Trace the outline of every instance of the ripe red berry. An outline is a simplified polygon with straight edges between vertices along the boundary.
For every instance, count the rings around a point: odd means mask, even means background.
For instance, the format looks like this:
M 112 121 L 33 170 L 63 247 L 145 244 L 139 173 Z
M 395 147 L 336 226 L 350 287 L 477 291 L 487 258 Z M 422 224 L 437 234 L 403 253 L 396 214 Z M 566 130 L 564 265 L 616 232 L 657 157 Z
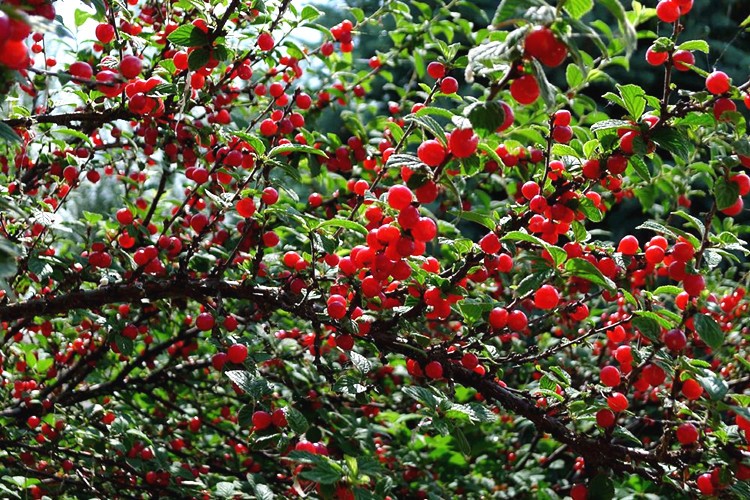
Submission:
M 616 419 L 615 415 L 611 410 L 607 408 L 603 408 L 596 413 L 596 417 L 597 425 L 604 428 L 608 428 L 614 425 Z
M 264 32 L 259 35 L 258 40 L 258 46 L 260 50 L 265 52 L 274 49 L 275 42 L 271 34 L 266 32 Z
M 691 297 L 695 297 L 699 295 L 705 288 L 705 281 L 702 275 L 696 274 L 690 274 L 685 276 L 683 280 L 683 288 Z
M 556 41 L 554 34 L 547 26 L 537 26 L 527 35 L 524 41 L 524 49 L 526 54 L 537 59 L 540 59 L 549 53 Z
M 413 198 L 413 193 L 407 186 L 401 185 L 395 185 L 390 187 L 387 196 L 387 201 L 390 207 L 398 211 L 400 211 L 411 205 Z
M 712 477 L 711 473 L 705 473 L 698 476 L 696 480 L 696 484 L 700 492 L 704 495 L 708 496 L 714 494 L 714 486 L 712 481 Z
M 665 51 L 657 52 L 654 46 L 652 46 L 647 49 L 646 55 L 646 59 L 647 63 L 653 66 L 659 66 L 665 63 L 669 57 L 669 53 Z
M 678 329 L 672 329 L 665 333 L 663 339 L 665 346 L 672 351 L 677 352 L 682 351 L 686 346 L 687 342 L 687 338 L 685 334 L 682 330 Z
M 503 122 L 496 130 L 496 132 L 500 132 L 507 129 L 513 124 L 514 120 L 514 113 L 512 109 L 508 104 L 504 102 L 499 102 L 502 108 L 504 113 L 504 118 Z
M 37 415 L 33 415 L 27 418 L 27 425 L 32 429 L 36 428 L 40 423 L 41 421 L 40 417 L 36 416 Z
M 212 365 L 214 369 L 218 371 L 222 371 L 225 364 L 227 360 L 227 354 L 222 352 L 218 352 L 212 356 Z
M 466 128 L 462 129 L 455 129 L 450 135 L 448 142 L 448 146 L 451 153 L 458 158 L 467 158 L 474 154 L 477 148 L 479 141 L 479 137 L 474 132 L 473 128 Z
M 640 250 L 638 241 L 636 237 L 631 235 L 627 235 L 621 239 L 618 246 L 617 251 L 625 255 L 631 256 L 637 254 Z
M 683 423 L 678 427 L 676 432 L 676 436 L 679 442 L 683 445 L 689 445 L 695 443 L 698 439 L 699 435 L 698 430 L 693 424 L 689 423 Z
M 445 77 L 442 81 L 440 85 L 440 91 L 444 94 L 448 94 L 448 95 L 456 93 L 458 90 L 458 83 L 456 79 L 452 77 Z
M 600 378 L 603 385 L 610 387 L 615 387 L 619 385 L 621 381 L 621 377 L 620 370 L 614 366 L 609 365 L 602 368 L 600 372 Z
M 730 77 L 725 73 L 721 71 L 715 71 L 710 73 L 706 79 L 706 89 L 713 94 L 718 95 L 723 94 L 729 91 L 731 87 Z
M 572 500 L 588 500 L 588 490 L 587 486 L 581 483 L 579 483 L 574 485 L 571 489 L 570 494 Z
M 438 80 L 444 77 L 446 72 L 445 66 L 442 63 L 435 61 L 428 63 L 427 72 L 429 76 L 436 80 Z
M 127 225 L 132 224 L 134 218 L 132 213 L 129 209 L 124 207 L 120 209 L 116 212 L 116 217 L 118 221 L 121 225 Z
M 256 209 L 254 201 L 252 198 L 241 198 L 236 204 L 236 209 L 238 213 L 241 217 L 246 218 L 251 217 L 255 213 Z
M 731 206 L 720 211 L 724 214 L 733 217 L 739 215 L 743 210 L 744 206 L 744 202 L 742 197 L 740 196 L 735 203 Z
M 489 323 L 493 329 L 500 329 L 504 328 L 507 324 L 509 317 L 508 311 L 504 308 L 496 307 L 491 310 L 489 316 Z
M 511 96 L 520 104 L 527 105 L 536 101 L 540 94 L 540 90 L 536 79 L 533 75 L 527 74 L 516 79 L 511 83 L 510 88 Z
M 228 348 L 227 353 L 227 358 L 230 362 L 235 364 L 239 364 L 243 363 L 246 359 L 248 355 L 248 349 L 246 345 L 242 344 L 233 344 Z
M 417 150 L 417 155 L 422 162 L 431 167 L 437 167 L 444 161 L 447 154 L 445 147 L 437 140 L 427 140 L 420 145 Z
M 515 310 L 509 313 L 508 320 L 508 326 L 513 330 L 519 332 L 525 329 L 528 325 L 528 319 L 526 315 L 523 311 Z
M 657 16 L 662 22 L 671 23 L 675 22 L 680 16 L 680 9 L 678 4 L 672 0 L 661 0 L 656 7 L 656 12 Z
M 471 353 L 466 353 L 461 357 L 461 362 L 464 367 L 472 371 L 478 364 L 478 358 L 475 354 Z
M 215 322 L 214 318 L 212 314 L 208 312 L 203 312 L 197 317 L 196 322 L 196 326 L 199 330 L 204 331 L 208 331 L 213 329 Z
M 132 55 L 128 55 L 124 56 L 120 64 L 120 72 L 124 78 L 129 79 L 133 79 L 141 73 L 142 69 L 142 63 L 141 59 Z
M 500 251 L 502 247 L 499 238 L 496 234 L 491 232 L 486 235 L 480 239 L 479 243 L 480 247 L 484 253 L 490 254 L 494 254 Z
M 95 35 L 97 39 L 101 44 L 105 45 L 110 43 L 114 39 L 115 35 L 115 29 L 112 25 L 105 23 L 101 23 L 96 27 L 95 31 Z
M 691 51 L 681 50 L 677 50 L 672 56 L 672 60 L 674 64 L 674 68 L 679 71 L 688 71 L 691 69 L 688 65 L 695 65 L 695 60 L 694 56 Z
M 692 379 L 688 379 L 683 382 L 682 393 L 687 399 L 692 400 L 696 400 L 700 398 L 703 392 L 703 388 L 696 380 Z
M 723 116 L 725 112 L 733 112 L 737 110 L 735 103 L 729 98 L 720 98 L 715 101 L 713 109 L 714 116 L 717 121 L 725 121 L 729 119 L 724 117 Z
M 613 392 L 607 399 L 607 404 L 613 412 L 618 413 L 624 411 L 628 408 L 629 404 L 626 396 L 619 392 Z
M 554 115 L 553 125 L 558 126 L 569 126 L 571 121 L 571 112 L 567 110 L 558 110 Z
M 540 309 L 547 310 L 555 308 L 559 303 L 560 299 L 560 295 L 557 289 L 551 285 L 543 285 L 534 293 L 534 302 L 536 307 Z
M 436 361 L 432 361 L 425 366 L 425 372 L 426 376 L 432 379 L 437 379 L 442 377 L 443 373 L 443 368 L 440 362 Z
M 252 423 L 255 431 L 263 430 L 269 427 L 272 423 L 272 416 L 268 412 L 260 410 L 262 411 L 255 411 L 252 416 Z
M 552 132 L 552 136 L 555 141 L 562 144 L 566 144 L 570 142 L 573 137 L 573 131 L 571 127 L 567 126 L 554 126 Z

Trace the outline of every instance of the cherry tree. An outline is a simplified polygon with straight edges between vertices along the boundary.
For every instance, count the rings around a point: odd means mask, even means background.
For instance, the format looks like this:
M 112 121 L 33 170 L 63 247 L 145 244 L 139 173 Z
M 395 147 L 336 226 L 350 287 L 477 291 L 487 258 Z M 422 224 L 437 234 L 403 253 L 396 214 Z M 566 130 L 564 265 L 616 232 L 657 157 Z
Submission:
M 317 7 L 284 0 L 87 1 L 74 11 L 75 26 L 64 26 L 48 0 L 13 0 L 0 5 L 0 491 L 9 498 L 275 498 L 477 498 L 750 497 L 750 380 L 747 247 L 742 198 L 750 194 L 750 152 L 744 108 L 750 108 L 749 83 L 700 62 L 716 48 L 681 35 L 694 0 L 663 0 L 646 4 L 616 0 L 502 0 L 487 13 L 468 0 L 421 2 L 385 1 L 369 9 L 354 7 L 332 24 Z M 644 48 L 647 64 L 663 83 L 659 94 L 609 76 Z M 378 51 L 362 56 L 356 45 L 362 32 L 379 34 Z M 639 221 L 624 220 L 624 207 L 635 207 Z

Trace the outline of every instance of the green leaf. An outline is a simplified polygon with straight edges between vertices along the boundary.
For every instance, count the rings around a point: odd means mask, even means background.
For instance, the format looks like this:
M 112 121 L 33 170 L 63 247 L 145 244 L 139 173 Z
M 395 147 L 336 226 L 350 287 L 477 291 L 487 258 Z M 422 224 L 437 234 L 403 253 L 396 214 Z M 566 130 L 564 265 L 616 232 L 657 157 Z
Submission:
M 724 334 L 719 326 L 714 319 L 707 315 L 699 313 L 694 316 L 694 322 L 696 331 L 701 339 L 710 347 L 715 350 L 720 348 L 724 341 Z
M 91 18 L 91 14 L 90 13 L 80 9 L 76 9 L 74 15 L 74 23 L 77 28 L 83 25 L 87 20 Z
M 312 5 L 306 5 L 303 9 L 301 13 L 300 17 L 302 21 L 313 21 L 322 15 L 322 14 L 317 8 Z
M 718 374 L 709 369 L 703 369 L 703 375 L 697 375 L 696 378 L 704 388 L 712 400 L 717 401 L 723 400 L 729 390 L 729 386 Z
M 583 212 L 586 217 L 593 222 L 601 222 L 604 217 L 603 213 L 599 208 L 594 205 L 593 201 L 584 197 L 579 199 L 579 204 L 578 208 Z
M 626 55 L 629 59 L 637 45 L 637 34 L 635 28 L 628 18 L 625 9 L 619 0 L 599 0 L 599 3 L 605 6 L 613 15 L 616 19 L 620 30 L 622 34 L 626 51 Z
M 639 120 L 643 114 L 646 106 L 645 91 L 640 86 L 632 84 L 624 85 L 619 85 L 618 83 L 617 87 L 624 102 L 625 108 L 634 120 Z
M 723 210 L 728 208 L 735 204 L 739 197 L 739 185 L 736 183 L 728 180 L 722 176 L 716 182 L 714 186 L 714 193 L 718 210 Z
M 309 428 L 309 424 L 307 420 L 304 415 L 293 407 L 285 407 L 287 421 L 291 430 L 299 435 L 304 434 Z
M 468 118 L 476 132 L 483 136 L 488 133 L 493 133 L 502 125 L 505 119 L 505 112 L 500 102 L 494 101 L 485 102 L 479 101 L 467 107 L 464 111 L 464 115 Z
M 641 334 L 653 342 L 660 342 L 661 332 L 660 326 L 656 320 L 650 317 L 640 316 L 636 316 L 631 321 L 632 326 L 638 330 Z
M 510 231 L 501 238 L 502 241 L 523 241 L 533 243 L 546 249 L 551 255 L 556 266 L 567 260 L 567 253 L 563 249 L 550 244 L 533 235 L 520 231 Z
M 207 45 L 209 41 L 208 35 L 200 29 L 192 24 L 180 26 L 167 37 L 170 42 L 176 45 L 186 47 L 195 47 Z
M 11 127 L 1 121 L 0 122 L 0 139 L 8 143 L 22 143 L 21 139 Z
M 651 180 L 651 174 L 646 164 L 640 156 L 634 155 L 629 158 L 630 165 L 634 168 L 633 169 L 642 180 L 647 181 L 647 182 Z
M 365 236 L 369 233 L 366 228 L 357 222 L 345 219 L 331 219 L 325 221 L 320 224 L 317 228 L 318 229 L 329 227 L 337 227 L 351 230 L 359 233 Z
M 350 351 L 349 356 L 352 363 L 358 370 L 364 374 L 366 374 L 372 370 L 372 364 L 369 359 L 365 357 L 354 351 Z
M 686 162 L 689 160 L 690 150 L 689 145 L 689 139 L 686 134 L 679 129 L 663 127 L 655 130 L 650 138 L 660 147 Z
M 493 17 L 492 24 L 497 24 L 510 19 L 520 10 L 525 10 L 530 7 L 544 5 L 546 4 L 540 0 L 502 0 L 499 5 Z
M 443 127 L 433 118 L 425 114 L 415 113 L 417 114 L 410 114 L 403 118 L 406 123 L 413 123 L 422 128 L 427 130 L 439 141 L 444 145 L 446 145 L 447 141 Z
M 572 63 L 567 66 L 566 71 L 566 82 L 570 88 L 574 88 L 584 83 L 585 78 L 581 70 L 578 65 Z
M 579 19 L 592 10 L 593 6 L 593 0 L 567 0 L 564 4 L 564 8 L 572 18 Z
M 471 456 L 471 446 L 468 440 L 462 430 L 457 426 L 453 424 L 451 434 L 453 440 L 458 446 L 458 448 L 464 456 L 468 457 Z
M 340 480 L 343 476 L 343 472 L 340 467 L 334 465 L 330 459 L 327 459 L 316 464 L 313 469 L 305 470 L 300 473 L 300 477 L 315 482 L 322 484 L 334 484 Z
M 531 64 L 532 73 L 536 79 L 540 90 L 540 94 L 548 110 L 552 109 L 555 105 L 556 101 L 556 97 L 560 92 L 550 83 L 542 66 L 536 59 L 532 59 L 532 66 Z
M 304 153 L 313 154 L 318 156 L 327 157 L 326 153 L 319 149 L 315 148 L 311 146 L 300 144 L 286 144 L 284 145 L 276 146 L 269 152 L 268 156 L 271 158 L 284 154 L 296 152 Z
M 593 132 L 597 132 L 602 130 L 617 129 L 623 128 L 635 130 L 637 128 L 630 121 L 615 119 L 610 119 L 597 122 L 591 126 L 590 130 Z M 625 107 L 624 102 L 621 106 Z
M 265 379 L 259 378 L 253 378 L 249 372 L 242 370 L 231 370 L 225 372 L 225 375 L 252 398 L 255 400 L 261 399 L 264 395 L 270 394 L 272 390 Z
M 200 48 L 190 53 L 188 57 L 188 66 L 191 71 L 194 71 L 202 68 L 206 66 L 210 60 L 211 54 L 210 50 L 206 48 Z
M 705 40 L 690 40 L 682 43 L 675 48 L 678 50 L 694 51 L 696 50 L 708 54 L 710 50 L 709 45 Z
M 610 291 L 615 291 L 617 288 L 616 284 L 610 279 L 604 276 L 599 269 L 590 262 L 584 259 L 578 258 L 574 258 L 567 261 L 565 265 L 565 269 L 574 276 L 585 279 L 593 283 L 601 286 Z

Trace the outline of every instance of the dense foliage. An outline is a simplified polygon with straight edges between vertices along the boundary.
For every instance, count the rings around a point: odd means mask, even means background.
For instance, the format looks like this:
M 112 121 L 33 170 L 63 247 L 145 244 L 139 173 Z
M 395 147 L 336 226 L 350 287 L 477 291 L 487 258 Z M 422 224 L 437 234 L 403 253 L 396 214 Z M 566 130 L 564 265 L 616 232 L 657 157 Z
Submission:
M 67 28 L 47 0 L 16 0 L 0 3 L 0 496 L 12 498 L 286 498 L 628 498 L 750 497 L 750 304 L 744 197 L 750 193 L 750 148 L 744 111 L 750 107 L 749 82 L 703 63 L 717 48 L 682 34 L 694 0 L 662 0 L 651 5 L 617 0 L 502 0 L 489 16 L 471 0 L 452 0 L 446 4 L 385 0 L 374 8 L 352 8 L 343 22 L 323 26 L 319 9 L 285 0 L 115 1 L 80 4 Z M 644 222 L 622 238 L 622 214 L 635 208 Z M 735 52 L 747 19 L 735 27 L 721 54 Z M 376 48 L 364 58 L 352 57 L 362 32 Z M 629 72 L 632 55 L 647 48 L 637 76 Z M 647 76 L 661 84 L 643 88 Z

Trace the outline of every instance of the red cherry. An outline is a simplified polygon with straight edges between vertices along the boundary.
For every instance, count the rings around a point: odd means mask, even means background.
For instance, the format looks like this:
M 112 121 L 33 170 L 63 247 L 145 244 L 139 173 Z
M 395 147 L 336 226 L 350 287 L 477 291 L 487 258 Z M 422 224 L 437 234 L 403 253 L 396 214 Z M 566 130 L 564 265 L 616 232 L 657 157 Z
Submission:
M 654 46 L 652 46 L 647 49 L 646 55 L 646 59 L 647 63 L 653 66 L 659 66 L 665 63 L 669 57 L 669 53 L 665 51 L 657 52 Z
M 603 385 L 610 387 L 615 387 L 619 385 L 621 381 L 621 377 L 620 370 L 614 366 L 609 365 L 602 368 L 600 372 L 600 378 Z
M 567 46 L 562 42 L 555 39 L 549 51 L 539 57 L 540 62 L 546 66 L 551 67 L 556 67 L 563 63 L 567 56 Z
M 686 346 L 687 342 L 687 338 L 685 334 L 682 330 L 678 329 L 672 329 L 665 333 L 663 337 L 664 344 L 672 351 L 677 352 L 682 351 Z
M 626 396 L 619 392 L 613 392 L 607 399 L 607 404 L 613 412 L 618 413 L 624 411 L 628 408 L 629 404 Z
M 71 64 L 69 68 L 69 73 L 73 76 L 80 79 L 85 80 L 90 80 L 93 75 L 93 68 L 87 63 L 78 61 Z
M 413 198 L 413 193 L 407 186 L 401 185 L 395 185 L 390 187 L 387 196 L 387 201 L 390 207 L 398 211 L 400 211 L 411 205 Z
M 527 74 L 516 79 L 511 83 L 510 88 L 511 95 L 519 104 L 526 105 L 530 104 L 536 101 L 540 94 L 540 90 L 536 79 L 533 75 Z
M 615 415 L 611 410 L 607 408 L 603 408 L 596 413 L 596 417 L 597 425 L 604 428 L 608 428 L 614 425 L 616 419 Z
M 661 0 L 656 7 L 656 12 L 657 16 L 662 22 L 671 23 L 675 22 L 680 16 L 680 9 L 678 4 L 672 0 Z
M 739 189 L 739 196 L 745 196 L 750 194 L 750 176 L 744 173 L 740 173 L 734 175 L 730 177 L 730 181 L 738 185 Z
M 272 416 L 268 412 L 262 411 L 255 411 L 252 416 L 252 420 L 253 426 L 255 431 L 263 430 L 271 426 L 272 422 Z
M 116 217 L 118 221 L 121 225 L 127 225 L 132 224 L 134 218 L 132 212 L 127 208 L 120 208 L 116 213 Z
M 570 494 L 572 500 L 588 500 L 588 489 L 583 483 L 579 483 L 574 485 L 571 489 Z
M 704 473 L 699 476 L 696 480 L 696 484 L 700 492 L 704 495 L 712 495 L 714 492 L 714 486 L 712 481 L 712 477 L 711 473 Z
M 509 316 L 507 309 L 498 307 L 491 309 L 489 316 L 489 323 L 493 329 L 501 329 L 505 327 L 508 322 Z
M 271 34 L 266 32 L 264 32 L 259 35 L 257 44 L 260 50 L 266 52 L 271 50 L 274 48 L 275 42 Z
M 721 210 L 722 213 L 728 216 L 732 216 L 733 217 L 739 215 L 743 210 L 744 206 L 744 202 L 742 197 L 738 197 L 737 201 L 731 206 L 725 209 Z
M 560 299 L 560 295 L 557 289 L 550 285 L 543 285 L 534 293 L 534 302 L 536 307 L 540 309 L 547 310 L 555 308 L 559 303 Z
M 571 121 L 571 112 L 567 110 L 558 110 L 554 115 L 553 125 L 558 126 L 569 126 Z
M 525 329 L 528 325 L 528 319 L 526 315 L 523 311 L 515 310 L 509 313 L 508 320 L 508 326 L 513 330 L 519 332 Z
M 445 77 L 442 81 L 440 85 L 440 91 L 444 94 L 448 95 L 456 93 L 458 90 L 458 83 L 456 79 L 452 77 Z
M 227 360 L 234 364 L 239 364 L 243 363 L 246 359 L 248 355 L 248 349 L 246 345 L 242 344 L 233 344 L 228 348 L 227 353 Z
M 537 26 L 527 35 L 524 41 L 524 49 L 526 54 L 535 58 L 540 59 L 550 52 L 556 41 L 554 34 L 547 26 Z
M 480 247 L 484 253 L 490 254 L 494 254 L 500 251 L 502 247 L 498 236 L 494 233 L 489 233 L 479 240 Z
M 217 371 L 222 371 L 225 364 L 227 360 L 227 354 L 222 352 L 218 352 L 212 356 L 212 364 L 213 368 Z
M 425 242 L 432 241 L 437 235 L 438 229 L 436 224 L 430 217 L 420 217 L 416 224 L 411 229 L 411 233 L 415 240 Z
M 435 61 L 428 63 L 427 72 L 429 76 L 436 80 L 438 80 L 444 77 L 446 72 L 445 66 L 442 63 Z
M 504 102 L 500 102 L 500 106 L 502 107 L 504 114 L 504 119 L 502 124 L 497 128 L 496 132 L 500 132 L 507 129 L 513 124 L 514 120 L 514 113 L 512 109 L 508 104 Z
M 271 136 L 275 135 L 278 131 L 278 125 L 272 119 L 268 118 L 261 122 L 259 129 L 260 133 L 265 136 Z
M 674 64 L 674 68 L 680 71 L 689 71 L 690 67 L 686 65 L 695 65 L 695 58 L 691 51 L 679 50 L 672 55 L 672 60 Z
M 40 417 L 33 415 L 27 418 L 27 425 L 32 429 L 36 428 L 40 423 L 41 421 Z
M 462 357 L 461 362 L 464 367 L 470 370 L 472 370 L 478 366 L 478 358 L 475 354 L 471 353 L 465 353 Z
M 114 39 L 115 35 L 115 29 L 112 25 L 105 23 L 101 23 L 96 27 L 95 31 L 95 35 L 97 39 L 101 44 L 106 45 L 110 43 Z
M 422 162 L 431 167 L 436 167 L 442 164 L 445 159 L 447 152 L 444 146 L 436 140 L 427 140 L 420 145 L 417 150 L 417 155 Z
M 735 103 L 729 98 L 720 98 L 715 101 L 714 105 L 713 110 L 714 115 L 717 121 L 725 121 L 729 118 L 724 118 L 722 115 L 726 112 L 733 112 L 737 110 Z
M 212 314 L 208 312 L 204 312 L 199 315 L 196 320 L 196 326 L 199 330 L 203 331 L 207 331 L 212 330 L 215 324 L 214 318 Z
M 713 94 L 717 95 L 727 93 L 731 88 L 731 84 L 729 76 L 725 73 L 721 71 L 715 71 L 710 73 L 706 79 L 706 89 Z
M 631 235 L 628 235 L 622 238 L 618 246 L 617 251 L 625 255 L 631 256 L 637 254 L 640 250 L 638 241 L 636 237 Z
M 695 297 L 699 295 L 705 288 L 705 282 L 704 277 L 698 274 L 693 275 L 687 275 L 683 280 L 683 288 L 691 297 Z
M 689 445 L 694 443 L 698 440 L 699 434 L 698 430 L 693 424 L 689 423 L 683 423 L 678 427 L 676 432 L 676 436 L 679 442 L 683 445 Z
M 432 361 L 425 366 L 425 372 L 426 376 L 432 379 L 440 379 L 443 375 L 443 368 L 440 362 L 436 361 Z
M 688 379 L 683 382 L 682 393 L 687 399 L 692 400 L 696 400 L 700 398 L 703 392 L 703 388 L 696 380 L 692 379 Z
M 120 64 L 120 72 L 124 78 L 129 79 L 133 79 L 141 73 L 142 69 L 142 63 L 141 59 L 132 55 L 128 55 L 124 56 Z
M 455 129 L 450 135 L 448 145 L 450 151 L 456 158 L 467 158 L 474 154 L 477 148 L 479 141 L 479 137 L 474 132 L 472 128 L 465 128 L 463 129 Z
M 692 0 L 672 0 L 679 6 L 681 14 L 681 15 L 685 15 L 686 14 L 692 9 L 694 1 Z
M 26 68 L 30 62 L 29 60 L 28 49 L 25 42 L 20 40 L 7 40 L 4 44 L 0 44 L 0 65 L 4 65 L 11 69 L 18 70 Z
M 236 207 L 238 214 L 242 217 L 246 218 L 250 217 L 255 213 L 256 209 L 254 202 L 252 198 L 243 198 L 237 202 Z

